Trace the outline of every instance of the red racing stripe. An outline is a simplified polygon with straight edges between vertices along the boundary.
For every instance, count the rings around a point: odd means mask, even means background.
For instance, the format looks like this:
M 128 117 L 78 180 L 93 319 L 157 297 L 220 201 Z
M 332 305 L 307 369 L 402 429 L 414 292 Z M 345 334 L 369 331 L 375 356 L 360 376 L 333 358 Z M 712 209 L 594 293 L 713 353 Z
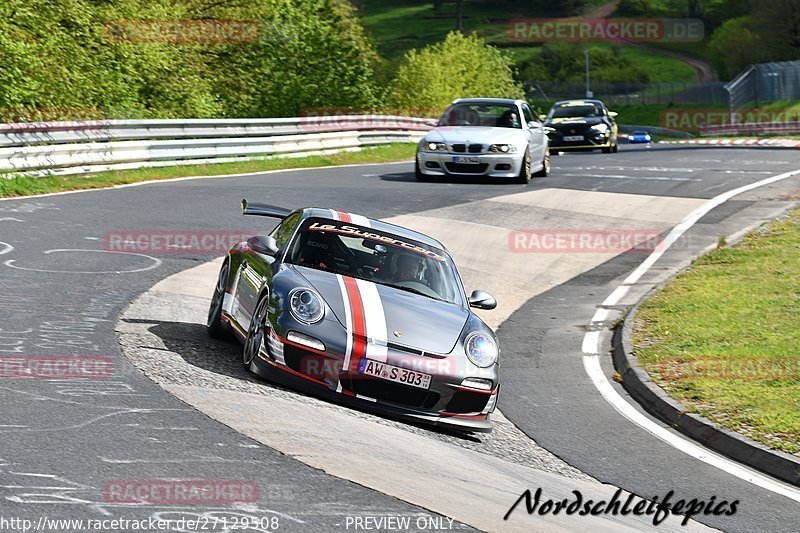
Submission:
M 341 220 L 342 221 L 348 223 L 352 223 L 352 220 L 349 214 L 345 212 L 337 210 L 337 212 Z
M 366 355 L 366 328 L 363 305 L 358 288 L 354 279 L 347 276 L 342 276 L 346 287 L 350 304 L 352 319 L 352 350 L 349 371 L 357 373 L 361 359 Z

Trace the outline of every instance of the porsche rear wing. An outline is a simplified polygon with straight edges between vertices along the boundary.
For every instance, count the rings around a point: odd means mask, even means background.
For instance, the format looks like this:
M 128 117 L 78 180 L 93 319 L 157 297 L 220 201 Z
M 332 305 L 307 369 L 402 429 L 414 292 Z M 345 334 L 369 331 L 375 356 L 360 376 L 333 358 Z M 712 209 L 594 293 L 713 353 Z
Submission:
M 242 200 L 242 215 L 253 215 L 264 216 L 282 219 L 284 219 L 293 211 L 288 209 L 263 203 L 249 202 L 245 199 Z

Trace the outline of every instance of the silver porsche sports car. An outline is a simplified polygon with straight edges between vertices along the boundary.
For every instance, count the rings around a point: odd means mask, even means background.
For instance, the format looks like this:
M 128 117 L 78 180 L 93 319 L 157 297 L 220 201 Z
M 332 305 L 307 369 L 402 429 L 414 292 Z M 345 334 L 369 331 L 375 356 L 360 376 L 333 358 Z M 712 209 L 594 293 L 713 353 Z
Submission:
M 498 398 L 498 344 L 495 334 L 469 308 L 493 309 L 497 302 L 486 292 L 476 291 L 467 297 L 453 261 L 442 244 L 423 234 L 364 216 L 323 208 L 286 209 L 243 201 L 243 214 L 281 218 L 280 224 L 267 236 L 255 236 L 230 250 L 221 268 L 209 312 L 207 328 L 212 337 L 236 336 L 243 344 L 242 365 L 262 376 L 363 408 L 468 432 L 492 430 L 490 418 Z
M 522 183 L 528 183 L 532 176 L 546 176 L 550 171 L 548 140 L 546 129 L 527 103 L 521 100 L 490 98 L 456 99 L 439 120 L 436 127 L 426 134 L 418 145 L 415 169 L 417 180 L 425 181 L 445 176 L 485 176 L 495 178 L 511 178 Z

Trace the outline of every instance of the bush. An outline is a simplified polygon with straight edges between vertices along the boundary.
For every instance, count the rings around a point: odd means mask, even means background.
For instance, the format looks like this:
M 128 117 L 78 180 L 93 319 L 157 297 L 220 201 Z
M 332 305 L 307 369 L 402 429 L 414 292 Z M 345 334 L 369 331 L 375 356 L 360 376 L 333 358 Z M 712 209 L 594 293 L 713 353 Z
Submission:
M 411 50 L 405 56 L 391 85 L 388 101 L 391 108 L 418 109 L 445 109 L 455 98 L 480 97 L 496 97 L 521 98 L 525 95 L 522 86 L 514 79 L 513 60 L 507 54 L 487 44 L 475 34 L 466 36 L 458 32 L 451 32 L 443 42 L 428 46 L 419 51 Z

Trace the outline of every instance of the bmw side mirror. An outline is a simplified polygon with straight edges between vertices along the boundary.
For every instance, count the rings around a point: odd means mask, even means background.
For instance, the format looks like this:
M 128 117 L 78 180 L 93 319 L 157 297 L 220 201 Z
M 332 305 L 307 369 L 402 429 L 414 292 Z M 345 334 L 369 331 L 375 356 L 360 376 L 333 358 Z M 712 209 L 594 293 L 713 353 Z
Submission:
M 539 117 L 541 120 L 545 120 L 547 117 L 548 116 L 544 114 L 540 114 L 542 115 L 539 115 Z
M 480 309 L 490 310 L 496 308 L 497 304 L 496 299 L 487 292 L 479 290 L 474 290 L 469 298 L 469 306 Z
M 542 126 L 541 125 L 539 122 L 535 121 L 531 121 L 527 123 L 528 128 L 533 129 L 538 129 Z
M 274 238 L 270 236 L 255 236 L 248 239 L 247 243 L 250 249 L 261 254 L 271 256 L 275 256 L 278 251 L 278 247 Z
M 556 131 L 555 128 L 554 128 L 546 126 L 544 128 L 544 132 L 549 135 L 550 134 L 555 132 Z

